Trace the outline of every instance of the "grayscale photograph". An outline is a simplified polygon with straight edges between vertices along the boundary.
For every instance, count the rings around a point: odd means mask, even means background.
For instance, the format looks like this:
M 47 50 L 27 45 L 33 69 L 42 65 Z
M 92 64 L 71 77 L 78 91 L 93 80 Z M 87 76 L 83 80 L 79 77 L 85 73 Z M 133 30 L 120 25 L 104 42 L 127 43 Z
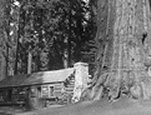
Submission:
M 151 0 L 0 0 L 0 115 L 151 115 Z

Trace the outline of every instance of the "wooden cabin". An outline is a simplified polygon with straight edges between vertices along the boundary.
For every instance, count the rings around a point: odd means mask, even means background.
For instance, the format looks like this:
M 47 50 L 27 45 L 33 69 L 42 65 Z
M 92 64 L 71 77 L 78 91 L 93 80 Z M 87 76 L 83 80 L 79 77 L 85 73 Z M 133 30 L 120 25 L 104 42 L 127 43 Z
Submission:
M 26 99 L 29 98 L 31 103 L 32 101 L 36 104 L 34 105 L 37 105 L 36 100 L 42 100 L 44 99 L 48 101 L 46 102 L 50 102 L 53 100 L 62 102 L 66 100 L 68 103 L 74 97 L 79 98 L 79 91 L 85 90 L 83 89 L 87 87 L 87 84 L 90 76 L 88 73 L 88 65 L 85 63 L 79 62 L 81 63 L 76 63 L 74 67 L 73 68 L 61 69 L 62 70 L 49 71 L 39 72 L 26 75 L 20 75 L 8 77 L 8 78 L 1 81 L 0 82 L 0 104 L 7 103 L 7 104 L 10 103 L 10 104 L 15 103 L 20 103 L 28 100 Z M 79 90 L 79 85 L 82 89 Z M 78 97 L 76 97 L 77 95 L 78 93 Z

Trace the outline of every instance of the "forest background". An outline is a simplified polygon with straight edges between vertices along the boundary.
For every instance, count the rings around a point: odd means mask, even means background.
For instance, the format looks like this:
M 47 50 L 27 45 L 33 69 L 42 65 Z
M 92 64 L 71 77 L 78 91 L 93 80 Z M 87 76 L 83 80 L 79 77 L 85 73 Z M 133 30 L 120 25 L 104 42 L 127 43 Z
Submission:
M 95 69 L 95 61 L 96 45 L 95 41 L 96 29 L 96 10 L 95 6 L 88 1 L 78 0 L 0 0 L 0 69 L 0 80 L 4 79 L 4 78 L 18 74 L 23 74 L 41 71 L 53 70 L 71 67 L 75 62 L 81 61 L 89 63 L 90 67 L 90 73 L 93 73 Z

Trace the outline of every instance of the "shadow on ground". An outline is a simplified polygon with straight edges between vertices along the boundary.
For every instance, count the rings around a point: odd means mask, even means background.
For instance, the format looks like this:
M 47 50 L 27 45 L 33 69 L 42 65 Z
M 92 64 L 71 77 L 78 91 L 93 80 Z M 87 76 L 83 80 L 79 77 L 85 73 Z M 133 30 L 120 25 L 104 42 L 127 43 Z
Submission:
M 13 114 L 9 114 L 4 112 L 0 112 L 0 115 L 11 115 Z
M 68 105 L 63 107 L 50 108 L 39 110 L 28 112 L 20 114 L 16 114 L 19 115 L 151 115 L 151 102 L 140 102 L 126 98 L 123 98 L 119 100 L 118 101 L 113 103 L 109 103 L 105 100 L 101 100 L 96 102 L 90 102 L 92 101 L 86 102 L 84 102 L 72 105 Z

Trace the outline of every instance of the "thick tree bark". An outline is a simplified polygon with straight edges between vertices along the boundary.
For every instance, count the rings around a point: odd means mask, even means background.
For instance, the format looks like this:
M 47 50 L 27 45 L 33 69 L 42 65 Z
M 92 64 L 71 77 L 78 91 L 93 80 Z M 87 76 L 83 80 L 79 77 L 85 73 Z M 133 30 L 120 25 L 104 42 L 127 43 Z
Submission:
M 90 98 L 96 99 L 100 99 L 103 95 L 106 88 L 108 97 L 112 100 L 116 99 L 121 96 L 119 95 L 123 93 L 128 93 L 132 96 L 138 99 L 151 99 L 151 77 L 148 73 L 149 68 L 151 65 L 151 28 L 150 15 L 151 15 L 150 11 L 149 0 L 98 0 L 98 16 L 97 25 L 98 27 L 96 39 L 98 44 L 98 49 L 96 61 L 97 65 L 97 69 L 93 81 L 90 92 Z

